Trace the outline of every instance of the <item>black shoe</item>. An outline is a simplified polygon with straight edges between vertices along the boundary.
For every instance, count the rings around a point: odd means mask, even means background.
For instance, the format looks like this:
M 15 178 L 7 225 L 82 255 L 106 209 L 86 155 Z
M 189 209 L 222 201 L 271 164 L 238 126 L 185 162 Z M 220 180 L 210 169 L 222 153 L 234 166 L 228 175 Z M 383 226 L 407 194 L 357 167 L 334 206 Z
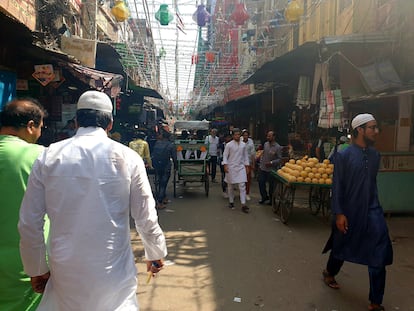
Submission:
M 234 209 L 234 203 L 229 203 L 228 207 L 231 209 Z
M 263 199 L 258 202 L 260 204 L 265 204 L 267 200 L 268 202 L 269 198 L 265 198 L 267 199 Z
M 245 213 L 249 213 L 249 208 L 246 206 L 242 206 L 242 211 Z

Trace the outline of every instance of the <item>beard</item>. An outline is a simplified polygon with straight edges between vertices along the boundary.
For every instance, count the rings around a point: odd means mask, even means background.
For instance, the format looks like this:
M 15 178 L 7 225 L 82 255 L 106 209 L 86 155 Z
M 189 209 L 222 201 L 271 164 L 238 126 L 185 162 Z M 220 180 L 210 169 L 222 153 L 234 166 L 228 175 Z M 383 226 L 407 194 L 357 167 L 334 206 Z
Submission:
M 368 137 L 364 136 L 364 141 L 367 147 L 368 146 L 373 146 L 375 144 L 375 140 L 369 139 Z

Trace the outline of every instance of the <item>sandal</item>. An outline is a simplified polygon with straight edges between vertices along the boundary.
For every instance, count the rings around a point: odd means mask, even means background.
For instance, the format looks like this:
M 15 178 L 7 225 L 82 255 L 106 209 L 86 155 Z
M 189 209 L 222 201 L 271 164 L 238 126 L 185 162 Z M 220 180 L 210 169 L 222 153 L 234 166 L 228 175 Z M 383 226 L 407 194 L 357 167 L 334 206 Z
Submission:
M 339 289 L 340 287 L 338 283 L 336 282 L 335 277 L 330 275 L 327 270 L 325 270 L 322 272 L 323 276 L 323 280 L 325 284 L 329 287 L 333 289 Z M 377 311 L 376 309 L 375 311 Z M 378 311 L 380 311 L 379 309 Z
M 242 211 L 245 213 L 249 213 L 249 209 L 250 211 L 249 207 L 245 206 L 242 206 Z
M 368 311 L 385 311 L 385 308 L 381 305 L 377 305 L 373 306 L 372 304 L 368 306 Z

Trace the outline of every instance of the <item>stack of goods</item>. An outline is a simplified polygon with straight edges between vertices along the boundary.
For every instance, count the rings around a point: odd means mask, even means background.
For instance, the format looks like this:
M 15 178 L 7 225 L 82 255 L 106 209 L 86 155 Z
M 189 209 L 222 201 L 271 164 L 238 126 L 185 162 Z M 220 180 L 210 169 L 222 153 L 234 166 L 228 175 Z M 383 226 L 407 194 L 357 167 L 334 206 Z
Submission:
M 332 177 L 334 166 L 329 160 L 326 159 L 320 164 L 317 158 L 309 158 L 306 156 L 301 159 L 295 161 L 294 159 L 290 159 L 282 168 L 277 171 L 278 175 L 282 177 L 289 182 L 321 184 L 332 184 Z

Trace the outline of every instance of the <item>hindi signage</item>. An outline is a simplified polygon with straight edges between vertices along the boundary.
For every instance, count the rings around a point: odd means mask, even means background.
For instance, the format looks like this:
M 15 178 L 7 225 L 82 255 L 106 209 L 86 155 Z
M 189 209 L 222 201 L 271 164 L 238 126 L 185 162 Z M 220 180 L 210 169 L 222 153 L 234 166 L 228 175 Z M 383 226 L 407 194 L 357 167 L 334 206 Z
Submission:
M 0 0 L 0 10 L 5 11 L 22 23 L 32 31 L 34 31 L 36 26 L 36 16 L 37 14 L 35 8 L 35 0 Z
M 96 50 L 96 41 L 78 38 L 70 37 L 61 37 L 61 50 L 66 53 L 73 56 L 78 59 L 81 63 L 83 65 L 91 68 L 95 68 Z

